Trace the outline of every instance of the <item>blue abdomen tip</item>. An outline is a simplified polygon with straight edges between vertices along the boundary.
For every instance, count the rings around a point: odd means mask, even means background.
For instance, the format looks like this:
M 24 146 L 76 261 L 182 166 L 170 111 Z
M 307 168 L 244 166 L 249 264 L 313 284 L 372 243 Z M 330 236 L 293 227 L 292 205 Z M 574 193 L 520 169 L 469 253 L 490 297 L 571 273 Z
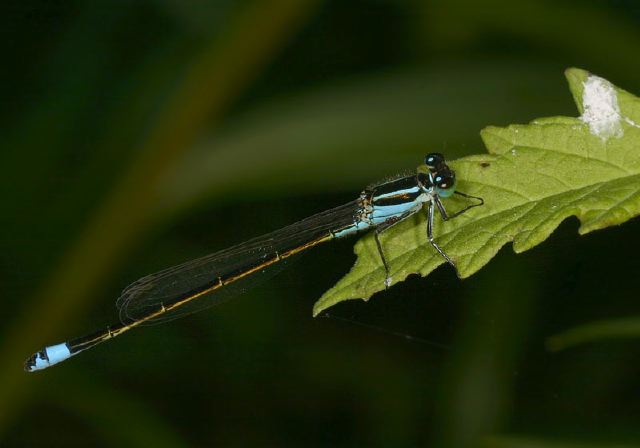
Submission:
M 71 356 L 71 353 L 66 343 L 59 344 L 47 347 L 29 357 L 25 364 L 25 371 L 30 372 L 44 369 L 65 360 Z

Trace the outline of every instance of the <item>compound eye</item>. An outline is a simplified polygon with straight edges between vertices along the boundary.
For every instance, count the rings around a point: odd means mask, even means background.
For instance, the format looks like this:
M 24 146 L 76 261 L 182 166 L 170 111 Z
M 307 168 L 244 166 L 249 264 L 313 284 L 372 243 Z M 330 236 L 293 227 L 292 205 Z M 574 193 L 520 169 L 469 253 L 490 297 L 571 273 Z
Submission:
M 454 193 L 456 184 L 456 180 L 455 173 L 449 170 L 442 170 L 435 174 L 433 179 L 436 190 L 439 196 L 446 197 L 450 196 Z
M 444 164 L 445 160 L 444 156 L 440 153 L 431 153 L 425 156 L 425 165 L 431 169 L 435 169 L 440 167 L 440 166 Z

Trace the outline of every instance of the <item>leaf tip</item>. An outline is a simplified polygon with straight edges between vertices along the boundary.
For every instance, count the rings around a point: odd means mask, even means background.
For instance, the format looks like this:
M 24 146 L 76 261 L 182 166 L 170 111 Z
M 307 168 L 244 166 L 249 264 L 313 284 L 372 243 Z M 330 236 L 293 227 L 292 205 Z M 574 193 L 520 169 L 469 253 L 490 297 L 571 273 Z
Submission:
M 317 300 L 313 307 L 312 313 L 312 317 L 316 318 L 317 317 L 326 309 L 325 305 L 324 307 L 320 300 Z
M 507 149 L 504 148 L 511 148 L 511 143 L 506 140 L 503 135 L 505 131 L 504 129 L 496 126 L 488 126 L 480 131 L 480 135 L 483 142 L 487 150 L 491 154 L 499 154 L 505 152 Z
M 352 298 L 347 296 L 348 297 L 337 296 L 332 294 L 335 287 L 328 291 L 321 297 L 316 301 L 313 307 L 312 314 L 313 318 L 317 317 L 325 311 L 343 300 L 348 300 Z
M 565 70 L 564 74 L 570 84 L 571 85 L 585 81 L 591 73 L 586 70 L 574 67 L 570 67 Z
M 572 67 L 565 70 L 565 76 L 569 85 L 570 90 L 580 114 L 584 113 L 583 102 L 584 84 L 591 74 L 590 72 L 582 69 Z

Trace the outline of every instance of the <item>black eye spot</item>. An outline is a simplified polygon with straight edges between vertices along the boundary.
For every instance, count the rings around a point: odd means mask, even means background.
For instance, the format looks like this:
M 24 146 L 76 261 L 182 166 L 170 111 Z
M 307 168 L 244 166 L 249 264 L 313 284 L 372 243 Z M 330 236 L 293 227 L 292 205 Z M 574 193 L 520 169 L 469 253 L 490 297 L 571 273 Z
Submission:
M 488 162 L 480 162 L 480 167 L 485 168 L 490 166 L 490 163 Z
M 445 160 L 444 156 L 440 153 L 431 153 L 426 156 L 425 157 L 425 165 L 426 165 L 430 168 L 438 168 L 444 164 Z
M 441 189 L 448 189 L 452 187 L 455 183 L 455 174 L 448 169 L 444 169 L 438 173 L 434 178 L 434 182 L 435 186 Z

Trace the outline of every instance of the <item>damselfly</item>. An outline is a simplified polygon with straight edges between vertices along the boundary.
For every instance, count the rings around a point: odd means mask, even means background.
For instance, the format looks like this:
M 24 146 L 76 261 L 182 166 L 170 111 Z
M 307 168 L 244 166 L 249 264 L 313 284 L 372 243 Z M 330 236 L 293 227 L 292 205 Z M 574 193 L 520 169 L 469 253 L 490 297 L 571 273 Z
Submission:
M 315 215 L 279 230 L 207 256 L 143 277 L 127 287 L 117 301 L 121 321 L 92 334 L 62 343 L 46 347 L 29 357 L 25 364 L 25 370 L 29 372 L 44 369 L 141 325 L 170 320 L 220 303 L 247 286 L 249 281 L 285 259 L 325 242 L 373 229 L 382 266 L 386 273 L 385 288 L 391 283 L 391 269 L 385 257 L 379 234 L 424 209 L 427 215 L 426 233 L 433 248 L 450 264 L 455 267 L 453 260 L 439 247 L 433 236 L 434 213 L 436 208 L 445 221 L 484 203 L 482 199 L 455 190 L 456 182 L 455 173 L 448 167 L 442 154 L 432 153 L 425 157 L 426 169 L 418 169 L 415 174 L 390 180 L 365 189 L 357 199 L 344 205 Z M 441 201 L 454 193 L 475 201 L 450 216 Z

